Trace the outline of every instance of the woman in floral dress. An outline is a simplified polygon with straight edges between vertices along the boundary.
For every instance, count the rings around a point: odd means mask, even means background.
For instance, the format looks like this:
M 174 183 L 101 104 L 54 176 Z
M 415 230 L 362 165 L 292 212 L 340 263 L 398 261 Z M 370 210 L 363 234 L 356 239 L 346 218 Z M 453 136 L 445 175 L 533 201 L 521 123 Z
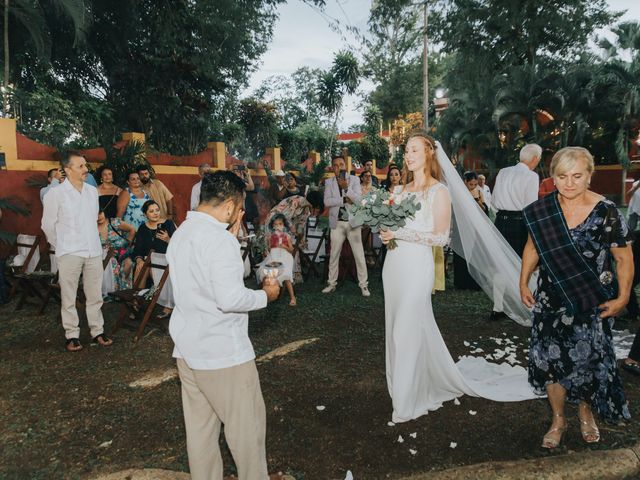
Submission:
M 117 206 L 117 217 L 122 219 L 126 223 L 133 226 L 137 230 L 146 221 L 146 217 L 141 208 L 150 198 L 149 194 L 142 189 L 142 184 L 137 171 L 130 171 L 127 176 L 127 188 L 119 194 Z
M 110 265 L 105 270 L 105 275 L 111 276 L 103 279 L 103 296 L 114 291 L 127 289 L 131 288 L 132 282 L 132 261 L 130 257 L 131 249 L 130 245 L 135 235 L 136 231 L 132 226 L 122 221 L 118 218 L 107 218 L 104 212 L 100 211 L 98 218 L 98 228 L 103 250 L 113 249 L 114 255 L 110 261 Z
M 523 302 L 534 310 L 529 358 L 529 383 L 541 394 L 547 393 L 553 414 L 552 425 L 544 437 L 542 447 L 552 449 L 558 446 L 567 427 L 564 411 L 565 400 L 579 405 L 580 430 L 585 443 L 597 443 L 601 438 L 593 414 L 593 408 L 603 420 L 614 423 L 631 418 L 617 369 L 611 330 L 615 316 L 621 313 L 629 299 L 633 270 L 629 230 L 623 218 L 613 203 L 588 189 L 594 168 L 593 159 L 588 150 L 578 147 L 567 147 L 557 152 L 551 163 L 551 172 L 558 190 L 525 208 L 524 213 L 529 235 L 523 256 L 520 288 Z M 527 285 L 536 266 L 540 267 L 537 294 L 533 296 Z

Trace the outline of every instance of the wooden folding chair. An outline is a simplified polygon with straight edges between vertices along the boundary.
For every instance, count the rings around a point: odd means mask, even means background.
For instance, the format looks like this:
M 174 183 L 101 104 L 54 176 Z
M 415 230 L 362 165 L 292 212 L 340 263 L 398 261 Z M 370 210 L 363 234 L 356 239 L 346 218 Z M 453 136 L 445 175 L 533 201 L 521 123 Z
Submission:
M 17 276 L 20 275 L 29 273 L 29 271 L 34 271 L 37 267 L 37 265 L 31 265 L 32 261 L 38 250 L 41 237 L 40 235 L 33 236 L 20 234 L 17 237 L 15 247 L 16 258 L 26 249 L 28 252 L 21 265 L 7 264 L 9 276 L 11 280 L 12 285 L 9 296 L 13 297 L 16 293 L 20 284 Z
M 307 277 L 311 275 L 320 276 L 317 267 L 318 258 L 324 258 L 326 255 L 326 245 L 328 237 L 328 227 L 321 230 L 314 226 L 312 227 L 308 220 L 306 227 L 306 241 L 308 246 L 311 240 L 318 240 L 317 245 L 313 248 L 300 249 L 299 251 L 304 275 Z M 323 248 L 324 246 L 324 252 L 321 254 Z M 306 267 L 306 273 L 304 271 Z
M 132 289 L 122 290 L 111 293 L 110 296 L 123 304 L 120 314 L 111 332 L 115 333 L 124 323 L 130 315 L 134 316 L 134 321 L 140 319 L 134 338 L 134 342 L 139 341 L 147 324 L 151 319 L 159 297 L 163 287 L 168 278 L 169 272 L 169 268 L 167 265 L 153 264 L 151 260 L 152 250 L 145 260 L 140 272 L 134 280 L 134 284 Z M 141 294 L 145 289 L 144 282 L 151 268 L 163 269 L 164 271 L 150 298 L 146 298 L 147 294 Z

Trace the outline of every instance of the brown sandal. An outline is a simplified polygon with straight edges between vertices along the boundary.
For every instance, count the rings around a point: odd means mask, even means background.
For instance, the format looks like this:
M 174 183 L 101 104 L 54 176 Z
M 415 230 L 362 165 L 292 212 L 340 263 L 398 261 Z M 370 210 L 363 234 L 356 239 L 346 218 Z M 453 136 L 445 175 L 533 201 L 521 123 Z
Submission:
M 92 342 L 101 346 L 109 346 L 113 344 L 113 341 L 103 333 L 100 334 L 93 338 Z

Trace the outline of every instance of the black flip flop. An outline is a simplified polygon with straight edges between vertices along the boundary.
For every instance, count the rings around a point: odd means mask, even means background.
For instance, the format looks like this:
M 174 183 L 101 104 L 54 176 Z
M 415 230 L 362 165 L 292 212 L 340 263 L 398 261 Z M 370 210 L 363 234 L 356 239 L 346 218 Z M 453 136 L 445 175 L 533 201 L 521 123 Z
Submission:
M 70 338 L 66 340 L 65 345 L 65 351 L 73 353 L 82 350 L 82 346 L 78 338 Z M 71 344 L 75 347 L 81 347 L 72 350 L 67 347 Z
M 636 363 L 627 363 L 623 361 L 622 364 L 622 368 L 627 371 L 635 375 L 640 376 L 640 364 Z
M 107 344 L 101 343 L 100 344 L 99 339 L 102 339 L 104 343 L 105 342 L 110 342 L 108 341 L 112 340 L 103 333 L 101 333 L 92 339 L 92 342 L 98 345 L 106 347 L 112 345 L 112 342 L 111 344 Z

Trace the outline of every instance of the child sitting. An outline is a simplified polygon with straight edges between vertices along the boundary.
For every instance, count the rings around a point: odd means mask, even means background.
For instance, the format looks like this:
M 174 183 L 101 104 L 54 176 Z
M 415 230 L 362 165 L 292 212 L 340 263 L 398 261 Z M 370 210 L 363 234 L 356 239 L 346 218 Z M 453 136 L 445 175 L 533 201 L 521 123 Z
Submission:
M 276 214 L 272 218 L 269 224 L 269 229 L 272 233 L 269 236 L 269 252 L 267 256 L 259 266 L 257 273 L 258 282 L 261 283 L 266 275 L 265 270 L 265 265 L 274 262 L 278 262 L 282 264 L 278 269 L 276 279 L 281 286 L 284 284 L 290 296 L 290 306 L 296 306 L 296 298 L 294 293 L 292 281 L 293 275 L 293 266 L 294 260 L 292 255 L 294 250 L 292 238 L 288 233 L 289 229 L 288 223 L 284 215 L 280 214 Z

